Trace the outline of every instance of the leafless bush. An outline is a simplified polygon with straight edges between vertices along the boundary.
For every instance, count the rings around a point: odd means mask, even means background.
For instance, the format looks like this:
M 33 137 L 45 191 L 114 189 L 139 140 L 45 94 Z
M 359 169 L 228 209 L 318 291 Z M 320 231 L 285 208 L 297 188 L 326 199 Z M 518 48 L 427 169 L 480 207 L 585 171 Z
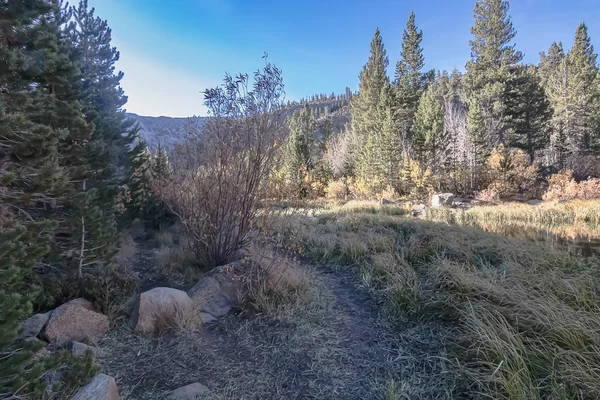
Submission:
M 258 203 L 261 198 L 265 180 L 270 172 L 278 143 L 282 143 L 286 130 L 285 117 L 281 109 L 284 93 L 281 71 L 269 63 L 255 74 L 252 86 L 248 74 L 241 74 L 234 77 L 227 75 L 222 86 L 205 91 L 205 104 L 209 110 L 209 117 L 198 134 L 188 136 L 183 144 L 172 153 L 173 172 L 166 178 L 156 182 L 156 190 L 159 196 L 179 218 L 193 240 L 196 254 L 201 257 L 205 257 L 214 265 L 223 264 L 230 260 L 235 251 L 248 243 Z

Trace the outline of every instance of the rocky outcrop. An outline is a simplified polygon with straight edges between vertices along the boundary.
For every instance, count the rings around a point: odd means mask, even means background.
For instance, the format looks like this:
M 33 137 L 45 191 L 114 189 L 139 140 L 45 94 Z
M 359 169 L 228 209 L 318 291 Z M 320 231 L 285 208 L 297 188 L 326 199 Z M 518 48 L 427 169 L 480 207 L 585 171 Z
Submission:
M 80 389 L 73 398 L 73 400 L 118 400 L 119 398 L 118 389 L 114 379 L 107 375 L 101 373 L 95 376 L 92 381 Z
M 170 397 L 171 400 L 199 400 L 212 399 L 213 395 L 211 391 L 205 386 L 200 383 L 196 382 L 179 388 L 173 391 Z
M 22 332 L 19 334 L 18 339 L 23 339 L 33 337 L 37 337 L 44 328 L 48 322 L 50 318 L 52 311 L 42 314 L 36 314 L 27 319 L 21 323 Z
M 204 314 L 204 319 L 210 319 L 209 315 L 215 318 L 225 316 L 238 301 L 244 291 L 243 264 L 243 260 L 231 264 L 217 267 L 201 276 L 199 280 L 188 292 L 189 296 L 199 304 L 200 312 Z
M 177 314 L 193 307 L 194 303 L 186 292 L 172 288 L 158 287 L 142 293 L 134 306 L 132 318 L 132 322 L 136 331 L 144 333 L 153 333 L 158 329 L 161 319 L 175 318 Z
M 46 340 L 50 342 L 81 341 L 96 340 L 103 336 L 109 329 L 109 321 L 108 317 L 98 312 L 94 311 L 91 303 L 84 299 L 75 299 L 56 308 L 52 313 L 43 332 L 42 337 Z
M 451 193 L 442 193 L 440 194 L 434 194 L 432 197 L 431 202 L 431 206 L 434 207 L 447 206 L 451 206 L 454 200 L 455 196 Z

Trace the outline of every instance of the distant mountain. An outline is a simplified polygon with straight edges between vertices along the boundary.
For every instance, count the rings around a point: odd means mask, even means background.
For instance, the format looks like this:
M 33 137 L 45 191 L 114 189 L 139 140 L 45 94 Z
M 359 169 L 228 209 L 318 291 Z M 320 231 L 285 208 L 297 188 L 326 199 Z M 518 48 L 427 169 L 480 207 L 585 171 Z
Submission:
M 159 146 L 170 148 L 175 143 L 181 142 L 186 132 L 192 131 L 198 129 L 202 126 L 205 117 L 182 118 L 168 117 L 162 116 L 158 117 L 142 116 L 132 113 L 127 113 L 127 116 L 139 123 L 141 137 L 145 139 L 148 145 L 151 149 L 155 149 Z
M 127 116 L 135 120 L 140 125 L 140 135 L 144 138 L 151 149 L 156 149 L 159 145 L 168 149 L 176 143 L 181 143 L 186 133 L 200 129 L 207 117 L 200 117 L 182 118 L 161 116 L 159 117 L 141 116 L 133 113 L 127 113 Z M 347 101 L 325 99 L 308 102 L 308 104 L 318 121 L 323 121 L 325 117 L 331 116 L 333 133 L 338 133 L 344 130 L 350 119 L 350 108 Z M 290 116 L 295 112 L 301 110 L 304 104 L 288 104 L 285 108 L 286 115 Z

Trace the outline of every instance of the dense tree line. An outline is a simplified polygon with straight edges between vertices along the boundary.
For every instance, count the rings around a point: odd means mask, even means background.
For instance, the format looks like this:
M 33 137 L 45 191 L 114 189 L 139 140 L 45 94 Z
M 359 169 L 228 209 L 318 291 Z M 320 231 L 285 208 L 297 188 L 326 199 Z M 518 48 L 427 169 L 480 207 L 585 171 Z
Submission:
M 359 75 L 359 90 L 351 99 L 351 128 L 341 137 L 331 138 L 329 154 L 324 154 L 330 168 L 339 170 L 333 176 L 344 179 L 347 193 L 349 183 L 363 187 L 354 192 L 372 195 L 391 189 L 398 194 L 414 194 L 416 186 L 470 195 L 495 186 L 492 155 L 497 156 L 500 149 L 507 163 L 525 162 L 537 171 L 536 180 L 564 169 L 572 169 L 577 180 L 600 176 L 599 158 L 600 142 L 600 77 L 596 55 L 584 22 L 577 27 L 573 47 L 565 52 L 562 43 L 552 43 L 547 53 L 542 53 L 539 65 L 523 65 L 523 56 L 514 43 L 516 33 L 509 15 L 509 2 L 505 0 L 477 0 L 474 7 L 474 21 L 471 31 L 471 55 L 464 73 L 426 70 L 422 46 L 423 32 L 417 27 L 415 14 L 410 12 L 402 38 L 402 50 L 391 81 L 388 74 L 389 60 L 380 31 L 376 29 L 371 45 L 370 56 Z M 509 191 L 498 196 L 522 194 Z
M 130 160 L 139 160 L 146 148 L 130 147 L 137 131 L 122 109 L 127 100 L 119 84 L 123 74 L 114 70 L 120 53 L 111 45 L 111 30 L 105 21 L 96 16 L 85 0 L 72 8 L 56 0 L 9 1 L 0 1 L 0 313 L 0 398 L 16 393 L 23 396 L 38 397 L 44 386 L 39 378 L 49 361 L 32 363 L 31 356 L 35 346 L 15 342 L 20 322 L 35 311 L 46 309 L 69 299 L 82 296 L 92 300 L 105 311 L 116 295 L 124 294 L 130 282 L 121 275 L 115 259 L 120 243 L 119 227 L 127 222 L 115 212 L 125 186 L 133 184 L 135 195 L 139 196 L 141 181 L 132 171 L 141 168 Z

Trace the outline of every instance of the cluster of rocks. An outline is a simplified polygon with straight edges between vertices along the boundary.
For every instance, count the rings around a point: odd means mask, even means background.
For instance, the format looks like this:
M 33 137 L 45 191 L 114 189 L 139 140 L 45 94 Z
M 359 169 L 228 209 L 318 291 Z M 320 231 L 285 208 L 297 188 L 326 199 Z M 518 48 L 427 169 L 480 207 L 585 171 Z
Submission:
M 110 322 L 107 316 L 94 310 L 93 305 L 87 300 L 80 298 L 68 302 L 51 311 L 41 314 L 36 314 L 21 323 L 22 332 L 17 339 L 24 342 L 45 342 L 44 346 L 34 355 L 34 359 L 41 359 L 50 356 L 56 349 L 65 348 L 75 357 L 83 357 L 89 349 L 96 356 L 97 349 L 82 342 L 93 343 L 101 338 L 110 328 Z M 117 393 L 114 379 L 95 378 L 92 382 L 99 391 L 108 393 L 104 395 L 87 395 L 83 397 L 74 397 L 81 399 L 104 399 L 109 400 L 118 399 L 118 395 L 114 396 L 109 395 L 111 382 L 115 389 L 113 393 Z M 49 387 L 60 379 L 60 372 L 55 371 L 44 375 Z
M 186 317 L 186 313 L 193 313 L 202 324 L 208 324 L 228 314 L 244 295 L 248 268 L 247 262 L 253 262 L 251 258 L 244 258 L 231 264 L 218 267 L 202 275 L 199 280 L 188 292 L 168 287 L 157 287 L 139 294 L 133 303 L 131 314 L 132 327 L 138 332 L 148 334 L 158 331 L 166 321 L 173 321 L 181 317 Z M 34 315 L 22 323 L 21 341 L 47 341 L 46 346 L 36 354 L 36 358 L 50 355 L 55 348 L 67 348 L 75 357 L 83 357 L 89 349 L 96 355 L 97 349 L 84 343 L 95 343 L 110 329 L 110 322 L 107 316 L 95 310 L 90 302 L 84 299 L 74 299 L 47 313 Z M 115 379 L 101 372 L 76 393 L 73 400 L 115 400 L 119 398 L 118 390 Z M 197 382 L 174 390 L 171 394 L 172 400 L 212 399 L 209 389 Z M 265 278 L 286 284 L 297 282 L 298 278 L 293 268 L 269 268 Z

